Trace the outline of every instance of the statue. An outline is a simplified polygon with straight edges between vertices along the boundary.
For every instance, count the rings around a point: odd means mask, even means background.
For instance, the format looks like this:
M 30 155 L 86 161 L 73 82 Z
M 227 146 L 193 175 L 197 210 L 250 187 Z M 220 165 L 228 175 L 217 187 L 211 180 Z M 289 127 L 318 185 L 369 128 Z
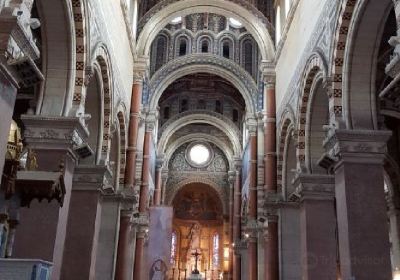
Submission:
M 153 264 L 150 273 L 150 279 L 153 280 L 162 280 L 166 279 L 166 276 L 167 268 L 165 264 L 162 260 L 156 260 Z

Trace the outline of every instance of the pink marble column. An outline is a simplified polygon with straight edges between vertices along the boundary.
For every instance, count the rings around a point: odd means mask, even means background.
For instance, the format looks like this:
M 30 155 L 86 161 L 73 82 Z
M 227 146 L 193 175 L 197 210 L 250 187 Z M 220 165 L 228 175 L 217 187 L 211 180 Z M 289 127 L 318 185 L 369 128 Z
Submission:
M 276 146 L 276 112 L 275 87 L 274 78 L 270 77 L 269 81 L 266 82 L 265 87 L 265 98 L 264 105 L 266 114 L 265 118 L 264 139 L 265 139 L 264 148 L 265 155 L 264 180 L 265 184 L 264 189 L 266 196 L 266 200 L 271 194 L 273 197 L 273 201 L 276 196 L 277 188 L 277 169 Z M 273 213 L 269 213 L 267 218 L 268 220 L 268 226 L 265 240 L 264 255 L 265 270 L 264 279 L 269 280 L 279 280 L 279 255 L 278 222 L 278 218 L 274 209 Z
M 142 182 L 140 191 L 139 206 L 139 213 L 144 216 L 148 213 L 148 193 L 149 189 L 150 169 L 150 161 L 151 145 L 152 131 L 146 127 L 146 131 L 144 140 L 143 157 Z M 139 233 L 136 238 L 135 259 L 134 270 L 133 275 L 133 279 L 142 279 L 141 274 L 144 267 L 144 248 L 145 238 L 144 234 L 140 233 L 144 230 L 141 228 L 139 228 Z M 140 225 L 139 227 L 144 227 Z
M 241 256 L 236 248 L 241 238 L 241 207 L 242 197 L 241 188 L 242 190 L 241 178 L 240 165 L 236 165 L 236 170 L 234 188 L 234 204 L 233 209 L 234 207 L 233 233 L 233 237 L 235 245 L 234 251 L 235 253 L 233 263 L 233 280 L 241 280 Z
M 387 209 L 384 190 L 383 161 L 386 150 L 386 142 L 392 133 L 384 131 L 341 130 L 337 129 L 335 131 L 331 131 L 325 145 L 326 149 L 339 159 L 334 165 L 336 203 L 338 227 L 340 264 L 342 279 L 361 279 L 365 280 L 392 279 L 392 272 L 390 256 L 390 248 Z
M 138 132 L 140 116 L 140 107 L 142 99 L 142 77 L 139 75 L 135 75 L 135 79 L 132 87 L 132 91 L 130 113 L 129 125 L 128 136 L 128 147 L 126 156 L 125 181 L 125 187 L 133 188 L 135 182 L 136 166 L 136 158 L 137 144 Z
M 156 175 L 156 179 L 154 195 L 154 204 L 155 206 L 159 206 L 161 205 L 162 189 L 162 173 L 161 166 L 157 166 Z
M 130 269 L 131 265 L 127 262 L 131 259 L 128 255 L 133 253 L 128 250 L 130 249 L 131 235 L 131 223 L 132 211 L 122 210 L 120 216 L 120 220 L 119 235 L 117 253 L 116 271 L 115 278 L 116 280 L 120 280 L 131 279 L 132 272 Z
M 250 169 L 249 174 L 250 178 L 249 191 L 249 213 L 248 211 L 249 220 L 253 221 L 257 219 L 257 157 L 257 139 L 256 132 L 250 132 Z M 248 242 L 249 274 L 249 280 L 257 280 L 258 276 L 258 262 L 257 241 L 257 237 L 255 232 L 251 232 Z
M 302 279 L 317 279 L 336 280 L 337 264 L 337 252 L 336 225 L 334 193 L 334 177 L 329 175 L 322 175 L 300 174 L 295 180 L 295 185 L 300 196 L 300 224 L 302 272 Z

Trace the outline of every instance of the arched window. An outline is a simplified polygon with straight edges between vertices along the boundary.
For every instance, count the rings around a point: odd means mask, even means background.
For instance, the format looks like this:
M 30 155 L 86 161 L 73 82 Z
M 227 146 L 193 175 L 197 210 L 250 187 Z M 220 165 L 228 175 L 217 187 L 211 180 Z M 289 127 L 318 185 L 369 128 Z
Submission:
M 239 118 L 239 113 L 237 109 L 233 109 L 232 116 L 233 123 L 234 121 L 235 123 L 238 122 Z
M 281 11 L 280 6 L 278 6 L 276 12 L 276 44 L 277 46 L 281 38 Z
M 183 38 L 181 38 L 179 42 L 179 56 L 183 56 L 187 54 L 187 40 Z
M 205 100 L 201 99 L 199 101 L 198 99 L 197 109 L 203 110 L 206 109 L 206 105 Z
M 170 109 L 167 105 L 167 107 L 165 107 L 163 113 L 163 117 L 165 120 L 169 119 L 170 115 Z
M 216 99 L 215 108 L 215 112 L 220 113 L 222 113 L 222 108 L 221 101 L 217 100 Z
M 164 36 L 160 36 L 157 41 L 156 52 L 155 71 L 157 71 L 165 62 L 167 45 L 167 41 L 165 37 Z
M 188 109 L 188 101 L 187 99 L 183 99 L 182 101 L 181 99 L 181 105 L 180 103 L 181 107 L 180 105 L 180 111 L 181 113 L 187 111 Z
M 168 44 L 168 40 L 166 36 L 162 35 L 159 35 L 154 41 L 152 44 L 151 51 L 151 74 L 152 74 L 162 67 L 167 61 Z
M 212 265 L 214 269 L 219 267 L 219 234 L 217 233 L 215 233 L 213 237 L 212 255 Z
M 223 57 L 230 59 L 228 58 L 230 58 L 230 45 L 228 41 L 224 41 L 223 43 L 222 50 Z
M 170 262 L 173 267 L 175 266 L 177 254 L 177 235 L 175 231 L 173 231 L 171 241 L 171 255 Z
M 209 51 L 209 42 L 207 40 L 203 40 L 201 43 L 201 52 L 204 53 L 208 53 Z
M 246 71 L 252 75 L 253 75 L 253 45 L 251 41 L 249 40 L 248 40 L 244 42 L 243 47 L 243 53 L 244 65 L 243 65 Z

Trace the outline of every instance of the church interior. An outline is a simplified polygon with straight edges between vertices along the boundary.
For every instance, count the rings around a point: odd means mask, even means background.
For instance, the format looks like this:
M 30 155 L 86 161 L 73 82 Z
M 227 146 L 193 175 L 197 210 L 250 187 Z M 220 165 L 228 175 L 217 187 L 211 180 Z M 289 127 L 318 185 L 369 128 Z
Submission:
M 400 0 L 0 0 L 0 266 L 0 280 L 400 280 Z

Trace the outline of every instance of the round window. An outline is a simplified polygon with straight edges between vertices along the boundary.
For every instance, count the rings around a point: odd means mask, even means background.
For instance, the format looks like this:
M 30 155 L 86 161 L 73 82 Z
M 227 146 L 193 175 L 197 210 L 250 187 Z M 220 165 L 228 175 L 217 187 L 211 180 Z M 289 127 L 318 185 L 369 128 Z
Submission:
M 201 167 L 205 166 L 210 163 L 212 157 L 212 153 L 209 146 L 205 144 L 201 143 L 194 143 L 190 145 L 189 146 L 187 152 L 187 158 L 190 164 L 196 167 Z

